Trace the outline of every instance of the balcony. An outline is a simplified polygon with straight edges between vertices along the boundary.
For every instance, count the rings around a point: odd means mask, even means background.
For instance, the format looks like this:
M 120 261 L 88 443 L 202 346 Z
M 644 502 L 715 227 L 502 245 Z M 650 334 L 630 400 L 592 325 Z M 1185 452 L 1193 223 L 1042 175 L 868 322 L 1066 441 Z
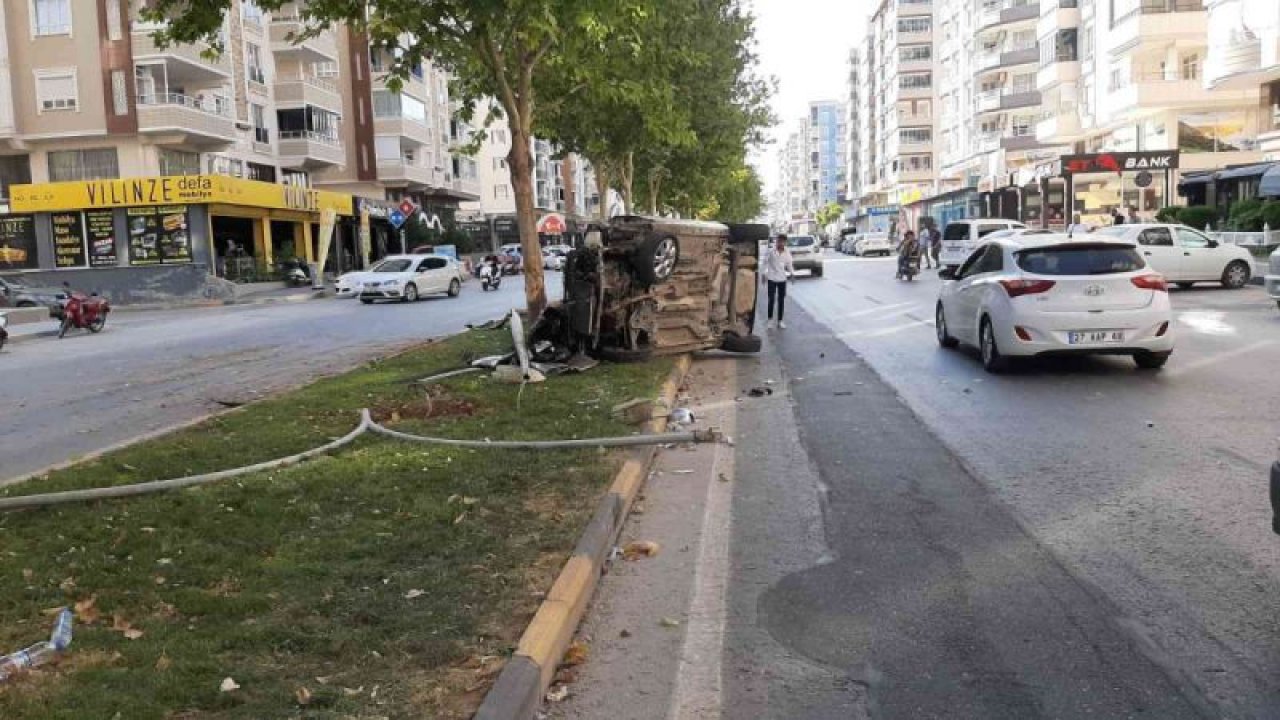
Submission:
M 1075 60 L 1058 60 L 1040 68 L 1037 73 L 1037 88 L 1041 91 L 1061 85 L 1073 85 L 1078 83 L 1081 75 L 1081 64 Z
M 1082 129 L 1079 116 L 1074 105 L 1070 105 L 1060 108 L 1058 113 L 1043 115 L 1037 123 L 1035 130 L 1035 137 L 1038 142 L 1044 144 L 1059 144 L 1072 142 L 1081 135 Z
M 1000 109 L 1001 99 L 1003 93 L 1003 89 L 994 89 L 979 93 L 975 98 L 975 111 L 979 113 L 992 112 Z
M 1000 99 L 999 110 L 1011 110 L 1037 106 L 1040 104 L 1041 97 L 1038 91 L 1033 90 L 1029 91 L 1004 92 Z
M 975 152 L 979 154 L 985 154 L 992 153 L 1000 149 L 1001 145 L 1002 136 L 1000 132 L 989 132 L 979 135 L 975 143 Z
M 382 116 L 374 115 L 374 130 L 376 135 L 390 135 L 399 137 L 418 145 L 433 145 L 433 134 L 426 125 L 403 116 L 393 115 Z
M 229 104 L 220 99 L 211 101 L 203 98 L 194 98 L 179 94 L 168 93 L 138 96 L 137 101 L 138 126 L 140 134 L 153 136 L 153 142 L 169 144 L 182 144 L 205 148 L 224 147 L 236 141 L 236 130 Z
M 1069 7 L 1050 1 L 1041 3 L 1042 12 L 1036 27 L 1036 38 L 1045 38 L 1061 29 L 1079 28 L 1081 24 L 1081 12 L 1077 4 Z
M 452 182 L 452 188 L 454 192 L 454 196 L 461 200 L 468 201 L 480 200 L 481 195 L 480 185 L 478 180 L 473 178 L 469 179 L 465 178 L 454 178 Z
M 1141 45 L 1162 46 L 1181 40 L 1204 46 L 1208 21 L 1208 15 L 1201 0 L 1142 0 L 1138 9 L 1114 20 L 1111 31 L 1112 35 L 1110 53 L 1114 56 L 1124 55 Z
M 309 105 L 325 109 L 338 114 L 342 112 L 342 102 L 338 87 L 328 80 L 312 77 L 285 77 L 277 76 L 275 80 L 275 99 L 277 108 L 282 109 L 301 108 Z
M 1037 139 L 1033 128 L 1027 128 L 1023 129 L 1015 128 L 1009 134 L 1000 138 L 1000 147 L 1006 151 L 1011 152 L 1016 152 L 1034 149 L 1040 145 Z
M 438 183 L 434 171 L 430 168 L 409 162 L 402 158 L 378 158 L 377 163 L 377 170 L 378 180 L 386 185 L 393 187 L 405 187 L 411 189 L 421 189 Z
M 315 131 L 279 131 L 278 136 L 278 150 L 282 167 L 293 169 L 316 170 L 332 166 L 344 165 L 346 159 L 344 151 L 337 137 L 316 132 Z
M 932 97 L 933 93 L 932 85 L 920 87 L 905 87 L 899 86 L 897 100 L 926 99 Z
M 932 169 L 903 165 L 897 174 L 899 180 L 905 182 L 927 182 L 934 179 L 934 173 Z
M 1038 22 L 1040 15 L 1040 2 L 1026 2 L 1019 0 L 1003 0 L 1003 2 L 985 2 L 979 13 L 977 26 L 979 33 L 994 30 L 1008 30 L 1018 25 Z
M 306 30 L 306 22 L 298 15 L 283 11 L 280 15 L 272 15 L 269 32 L 272 53 L 292 55 L 299 54 L 303 62 L 312 62 L 335 61 L 339 58 L 335 33 L 331 30 L 324 30 L 314 37 L 298 39 Z
M 912 113 L 908 112 L 899 112 L 897 116 L 899 127 L 919 127 L 932 125 L 933 121 L 933 117 L 931 113 L 923 112 Z
M 223 53 L 215 59 L 206 58 L 201 54 L 210 48 L 206 43 L 174 45 L 161 49 L 155 42 L 150 30 L 136 30 L 131 33 L 132 50 L 135 61 L 161 61 L 196 82 L 207 82 L 231 77 L 231 65 L 228 53 Z

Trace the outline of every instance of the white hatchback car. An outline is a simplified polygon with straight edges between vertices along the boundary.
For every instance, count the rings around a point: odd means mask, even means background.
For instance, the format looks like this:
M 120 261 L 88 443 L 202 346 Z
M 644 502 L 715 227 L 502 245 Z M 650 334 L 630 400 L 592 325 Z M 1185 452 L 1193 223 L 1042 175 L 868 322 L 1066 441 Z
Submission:
M 411 302 L 426 294 L 446 294 L 451 297 L 457 297 L 461 291 L 461 282 L 457 263 L 448 257 L 437 255 L 393 255 L 385 258 L 361 276 L 355 291 L 362 303 L 368 304 L 378 300 L 395 300 Z
M 1102 236 L 1122 239 L 1136 245 L 1150 267 L 1181 288 L 1188 288 L 1197 282 L 1220 282 L 1224 287 L 1238 289 L 1248 284 L 1252 275 L 1252 257 L 1247 249 L 1236 245 L 1220 243 L 1199 231 L 1187 226 L 1175 224 L 1127 224 L 1106 227 L 1094 231 L 1090 237 Z
M 874 253 L 886 256 L 893 254 L 894 249 L 887 232 L 861 234 L 857 236 L 854 244 L 853 253 L 858 256 L 866 256 Z
M 1129 354 L 1140 368 L 1158 369 L 1166 363 L 1174 347 L 1171 310 L 1165 278 L 1148 268 L 1133 243 L 1096 236 L 1081 240 L 1058 234 L 1002 238 L 983 243 L 957 270 L 945 269 L 938 274 L 944 281 L 936 307 L 937 342 L 948 349 L 962 343 L 979 347 L 984 368 L 993 373 L 1007 369 L 1011 358 L 1051 354 Z

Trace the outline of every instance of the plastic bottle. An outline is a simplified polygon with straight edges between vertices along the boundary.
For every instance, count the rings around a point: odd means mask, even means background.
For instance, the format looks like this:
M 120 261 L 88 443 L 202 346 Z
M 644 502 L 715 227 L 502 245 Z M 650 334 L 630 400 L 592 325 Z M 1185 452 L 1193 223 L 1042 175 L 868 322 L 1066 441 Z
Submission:
M 60 652 L 65 651 L 70 645 L 72 641 L 73 629 L 73 612 L 68 608 L 63 608 L 59 614 L 53 631 L 50 638 L 49 644 L 55 651 Z
M 51 661 L 70 646 L 72 639 L 73 613 L 69 608 L 63 608 L 59 614 L 49 641 L 38 643 L 22 650 L 0 657 L 0 683 L 23 671 L 46 664 Z

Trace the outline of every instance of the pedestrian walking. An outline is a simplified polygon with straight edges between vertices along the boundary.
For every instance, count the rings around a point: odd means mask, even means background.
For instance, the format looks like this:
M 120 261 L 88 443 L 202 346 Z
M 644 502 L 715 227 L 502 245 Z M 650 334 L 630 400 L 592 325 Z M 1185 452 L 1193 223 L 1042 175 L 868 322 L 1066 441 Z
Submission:
M 1128 209 L 1128 215 L 1127 222 L 1130 224 L 1140 224 L 1141 221 L 1137 213 L 1136 207 L 1130 206 Z
M 1112 213 L 1113 225 L 1117 225 L 1116 226 L 1125 224 L 1125 218 L 1118 206 Z
M 1087 234 L 1089 231 L 1089 227 L 1083 223 L 1082 224 L 1081 214 L 1077 213 L 1073 215 L 1073 223 L 1068 227 L 1067 231 L 1069 238 L 1074 236 L 1076 234 Z
M 932 268 L 936 265 L 933 259 L 933 246 L 938 240 L 935 229 L 927 226 L 922 229 L 918 240 L 920 253 L 923 263 L 924 268 Z
M 784 318 L 787 283 L 794 278 L 793 258 L 787 247 L 787 235 L 781 234 L 776 237 L 774 245 L 766 250 L 761 267 L 761 277 L 767 284 L 767 329 L 774 329 L 775 307 L 777 312 L 777 328 L 785 329 Z

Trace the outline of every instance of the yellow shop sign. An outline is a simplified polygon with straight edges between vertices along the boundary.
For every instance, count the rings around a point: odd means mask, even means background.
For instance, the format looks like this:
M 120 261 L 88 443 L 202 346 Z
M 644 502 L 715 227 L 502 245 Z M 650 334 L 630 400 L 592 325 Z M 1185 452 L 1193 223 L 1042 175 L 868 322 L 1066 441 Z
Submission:
M 350 195 L 224 176 L 194 175 L 131 178 L 18 185 L 11 186 L 11 209 L 15 212 L 41 212 L 138 206 L 215 203 L 254 207 L 318 212 L 323 209 L 331 209 L 342 215 L 352 215 L 352 199 Z

